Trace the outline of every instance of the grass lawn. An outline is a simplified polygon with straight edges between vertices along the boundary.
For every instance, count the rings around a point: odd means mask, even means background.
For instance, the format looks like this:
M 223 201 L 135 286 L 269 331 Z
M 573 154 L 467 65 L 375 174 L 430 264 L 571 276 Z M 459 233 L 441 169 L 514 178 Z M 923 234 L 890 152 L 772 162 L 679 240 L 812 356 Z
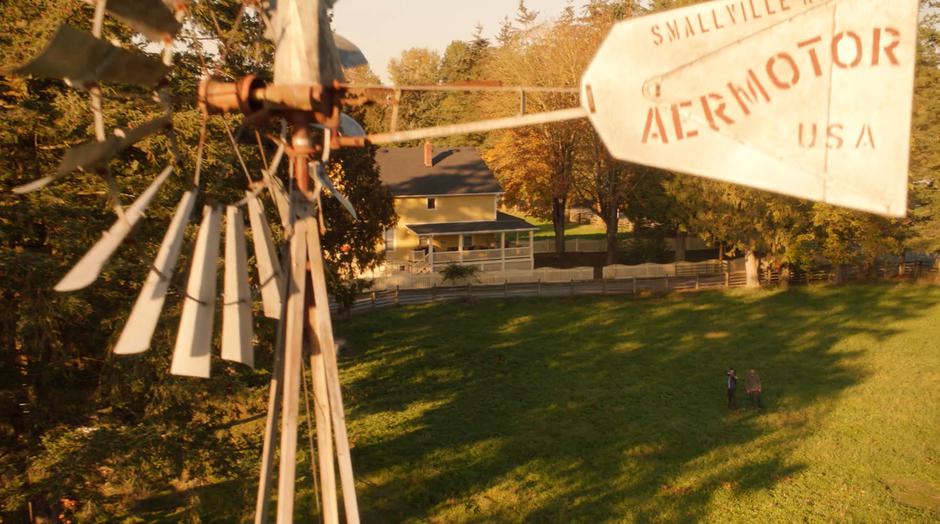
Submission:
M 584 239 L 605 239 L 606 229 L 603 225 L 597 224 L 588 224 L 566 223 L 565 228 L 565 235 L 567 239 L 581 238 Z M 530 217 L 525 217 L 525 220 L 538 228 L 534 234 L 535 240 L 551 239 L 555 239 L 555 232 L 551 221 Z
M 874 285 L 749 293 L 706 293 L 656 298 L 524 299 L 394 309 L 341 322 L 337 329 L 351 349 L 341 365 L 360 503 L 364 522 L 795 522 L 925 522 L 940 519 L 940 287 Z M 743 378 L 746 367 L 755 366 L 763 377 L 765 412 L 726 410 L 723 372 L 729 365 L 739 369 L 739 402 L 744 406 Z M 312 507 L 309 491 L 301 494 L 300 508 Z

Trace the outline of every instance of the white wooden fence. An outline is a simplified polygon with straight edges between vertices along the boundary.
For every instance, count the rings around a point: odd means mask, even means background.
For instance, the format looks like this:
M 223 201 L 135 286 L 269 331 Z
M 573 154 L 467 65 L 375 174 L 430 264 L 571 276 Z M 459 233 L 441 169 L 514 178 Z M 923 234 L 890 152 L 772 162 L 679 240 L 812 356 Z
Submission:
M 569 269 L 550 268 L 546 267 L 533 270 L 516 270 L 481 272 L 471 283 L 475 285 L 490 285 L 507 283 L 534 283 L 538 282 L 551 283 L 590 281 L 594 279 L 594 267 L 581 267 Z M 372 290 L 381 291 L 399 288 L 404 289 L 425 289 L 445 285 L 439 272 L 430 273 L 413 274 L 402 272 L 383 277 L 372 279 Z
M 350 313 L 359 313 L 392 306 L 420 304 L 438 302 L 517 297 L 567 297 L 601 295 L 620 295 L 677 292 L 736 288 L 745 286 L 745 274 L 741 272 L 701 276 L 682 276 L 651 278 L 629 278 L 617 280 L 604 279 L 560 282 L 512 282 L 506 281 L 495 284 L 481 284 L 469 283 L 462 285 L 440 286 L 436 285 L 421 289 L 409 289 L 397 288 L 369 291 L 359 296 L 352 305 Z M 338 304 L 331 302 L 333 312 L 339 312 Z
M 611 265 L 603 267 L 603 278 L 607 279 L 640 278 L 652 278 L 672 276 L 690 276 L 719 274 L 729 270 L 729 266 L 735 268 L 733 271 L 743 271 L 743 261 L 740 265 L 735 261 L 730 261 L 709 260 L 700 262 L 682 262 L 667 264 L 659 264 L 649 263 L 638 265 Z
M 565 251 L 572 253 L 591 253 L 606 252 L 607 248 L 606 239 L 590 239 L 574 238 L 565 240 Z M 533 244 L 533 253 L 537 254 L 546 253 L 553 253 L 555 250 L 555 241 L 553 237 L 548 239 L 543 239 L 535 240 Z M 686 237 L 686 251 L 705 250 L 712 248 L 698 237 Z M 666 251 L 675 251 L 676 242 L 675 238 L 670 237 L 663 239 L 664 247 Z M 623 250 L 628 248 L 632 240 L 629 239 L 619 241 L 618 249 Z
M 602 279 L 609 280 L 640 278 L 687 277 L 721 274 L 730 270 L 734 272 L 743 271 L 743 262 L 710 260 L 701 262 L 683 262 L 667 264 L 614 265 L 603 267 Z M 567 269 L 544 267 L 533 270 L 488 271 L 479 273 L 470 283 L 474 285 L 493 285 L 507 283 L 550 283 L 594 281 L 594 267 L 582 267 Z M 439 272 L 414 274 L 401 272 L 372 279 L 372 290 L 379 291 L 394 289 L 426 289 L 436 286 L 440 287 L 449 284 L 444 282 Z M 468 283 L 460 281 L 461 285 Z M 459 283 L 450 282 L 451 285 Z
M 587 239 L 576 238 L 565 240 L 565 251 L 570 253 L 589 252 L 606 252 L 607 248 L 605 239 Z M 533 253 L 537 254 L 544 253 L 551 253 L 555 252 L 555 239 L 547 239 L 535 240 L 533 243 Z

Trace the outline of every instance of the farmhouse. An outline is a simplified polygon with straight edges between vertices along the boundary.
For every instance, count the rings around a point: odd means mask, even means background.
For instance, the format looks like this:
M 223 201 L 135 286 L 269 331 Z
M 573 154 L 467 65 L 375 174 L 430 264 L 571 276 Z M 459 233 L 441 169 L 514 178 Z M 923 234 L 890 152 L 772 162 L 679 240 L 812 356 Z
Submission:
M 533 270 L 533 233 L 536 228 L 524 220 L 499 210 L 499 200 L 503 190 L 475 148 L 447 148 L 435 150 L 429 142 L 422 147 L 381 149 L 376 155 L 382 180 L 390 189 L 399 221 L 396 227 L 385 232 L 384 245 L 387 257 L 387 270 L 415 273 L 438 271 L 449 264 L 472 265 L 484 271 Z

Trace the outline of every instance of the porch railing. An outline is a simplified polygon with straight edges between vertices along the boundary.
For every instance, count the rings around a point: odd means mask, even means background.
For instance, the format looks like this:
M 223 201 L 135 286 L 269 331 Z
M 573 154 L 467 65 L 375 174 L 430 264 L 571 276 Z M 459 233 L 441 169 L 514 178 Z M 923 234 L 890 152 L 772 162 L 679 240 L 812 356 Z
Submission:
M 513 247 L 505 249 L 505 256 L 502 249 L 467 250 L 462 252 L 458 251 L 435 251 L 433 254 L 434 265 L 464 262 L 495 261 L 499 261 L 504 257 L 510 259 L 526 258 L 530 256 L 530 251 L 528 247 Z M 422 250 L 411 251 L 408 257 L 408 261 L 412 263 L 429 264 L 431 258 L 429 254 Z

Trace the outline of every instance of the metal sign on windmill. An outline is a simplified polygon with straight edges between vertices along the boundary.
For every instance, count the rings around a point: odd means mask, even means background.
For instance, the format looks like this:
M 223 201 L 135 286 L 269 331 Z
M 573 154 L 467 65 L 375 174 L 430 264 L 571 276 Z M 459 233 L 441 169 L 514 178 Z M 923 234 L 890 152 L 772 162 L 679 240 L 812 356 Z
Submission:
M 913 0 L 719 0 L 623 22 L 613 29 L 582 79 L 582 95 L 592 123 L 615 158 L 891 216 L 904 216 L 907 208 L 907 177 L 919 1 Z

